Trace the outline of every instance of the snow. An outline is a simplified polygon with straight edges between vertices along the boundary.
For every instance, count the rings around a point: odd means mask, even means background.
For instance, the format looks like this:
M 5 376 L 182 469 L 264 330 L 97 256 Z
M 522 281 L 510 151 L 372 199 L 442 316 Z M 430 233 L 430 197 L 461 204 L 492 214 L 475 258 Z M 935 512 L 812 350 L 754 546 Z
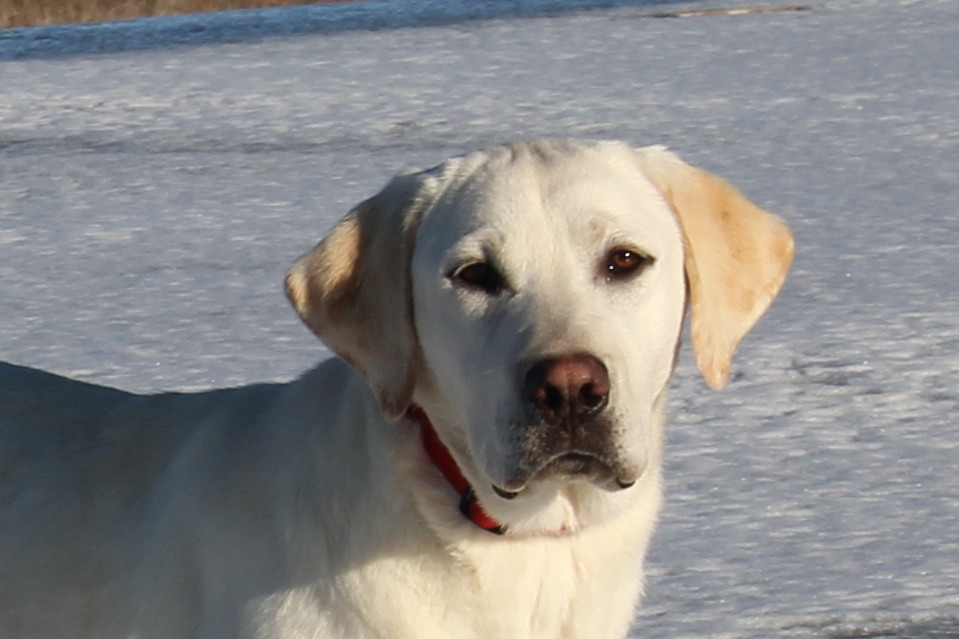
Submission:
M 667 144 L 688 160 L 724 176 L 761 204 L 787 218 L 797 234 L 798 258 L 781 297 L 741 347 L 731 387 L 719 394 L 705 389 L 686 352 L 676 375 L 667 454 L 668 496 L 648 565 L 647 595 L 632 636 L 725 639 L 894 637 L 959 638 L 959 279 L 954 260 L 959 232 L 959 3 L 930 0 L 809 1 L 810 11 L 676 19 L 649 18 L 663 9 L 744 6 L 745 2 L 640 3 L 552 1 L 496 3 L 423 1 L 253 11 L 86 26 L 0 31 L 0 214 L 0 358 L 134 391 L 183 390 L 293 377 L 327 354 L 288 309 L 279 284 L 286 267 L 354 203 L 377 190 L 393 172 L 508 139 L 541 136 L 582 136 Z

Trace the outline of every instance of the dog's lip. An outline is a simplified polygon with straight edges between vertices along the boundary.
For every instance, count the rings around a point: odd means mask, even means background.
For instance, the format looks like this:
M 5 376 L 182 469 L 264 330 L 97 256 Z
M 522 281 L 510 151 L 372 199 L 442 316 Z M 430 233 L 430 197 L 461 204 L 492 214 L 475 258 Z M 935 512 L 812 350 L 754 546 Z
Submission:
M 525 489 L 525 485 L 517 490 L 508 490 L 500 487 L 495 484 L 492 484 L 492 488 L 497 495 L 503 499 L 507 500 L 511 500 L 515 498 Z
M 558 475 L 573 481 L 590 481 L 611 491 L 626 490 L 636 484 L 641 474 L 620 468 L 604 457 L 595 453 L 573 450 L 554 455 L 534 469 L 525 473 L 520 473 L 510 481 L 501 485 L 491 484 L 493 491 L 503 500 L 512 500 L 528 489 L 530 483 L 538 479 Z

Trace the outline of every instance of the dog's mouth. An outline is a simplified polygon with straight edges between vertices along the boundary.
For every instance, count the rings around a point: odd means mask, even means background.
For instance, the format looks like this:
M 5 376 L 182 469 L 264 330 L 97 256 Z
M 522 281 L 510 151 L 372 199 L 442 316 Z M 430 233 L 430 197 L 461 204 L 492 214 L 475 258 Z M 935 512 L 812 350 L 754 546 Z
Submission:
M 572 482 L 590 482 L 611 491 L 628 489 L 635 484 L 638 478 L 637 474 L 619 469 L 612 463 L 601 456 L 590 452 L 570 451 L 555 456 L 547 460 L 524 479 L 516 479 L 507 486 L 503 487 L 493 484 L 492 489 L 503 499 L 510 500 L 515 498 L 527 489 L 529 483 L 535 480 L 556 478 Z
M 567 478 L 587 481 L 591 481 L 614 474 L 609 464 L 596 455 L 582 452 L 573 451 L 559 455 L 548 461 L 534 476 L 558 476 Z

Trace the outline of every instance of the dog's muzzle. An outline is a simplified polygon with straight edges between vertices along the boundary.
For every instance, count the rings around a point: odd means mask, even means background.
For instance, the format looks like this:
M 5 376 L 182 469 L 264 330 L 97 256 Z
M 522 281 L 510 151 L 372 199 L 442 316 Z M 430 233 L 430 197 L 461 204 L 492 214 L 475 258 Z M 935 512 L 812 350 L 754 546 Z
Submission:
M 633 485 L 639 475 L 628 470 L 618 455 L 611 418 L 606 414 L 612 389 L 608 372 L 604 363 L 590 353 L 576 354 L 542 359 L 528 366 L 522 375 L 521 394 L 528 418 L 518 434 L 522 449 L 517 471 L 506 486 L 493 486 L 496 493 L 504 499 L 514 499 L 532 479 L 557 477 L 578 481 L 591 481 L 610 490 L 624 489 Z

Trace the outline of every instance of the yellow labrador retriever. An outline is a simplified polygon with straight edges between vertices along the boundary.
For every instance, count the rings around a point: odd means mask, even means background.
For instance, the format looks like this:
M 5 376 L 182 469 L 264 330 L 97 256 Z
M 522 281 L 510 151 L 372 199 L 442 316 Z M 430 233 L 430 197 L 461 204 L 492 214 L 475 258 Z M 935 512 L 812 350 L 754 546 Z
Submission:
M 287 294 L 305 323 L 338 354 L 292 383 L 186 394 L 135 395 L 9 365 L 0 368 L 0 636 L 12 638 L 458 638 L 620 638 L 626 634 L 642 589 L 642 561 L 659 510 L 665 398 L 686 307 L 690 309 L 696 360 L 710 387 L 724 386 L 735 346 L 776 296 L 792 258 L 792 238 L 786 226 L 717 178 L 689 166 L 661 147 L 633 148 L 613 142 L 543 141 L 508 145 L 449 160 L 434 169 L 400 176 L 347 215 L 320 244 L 294 264 L 286 280 Z

